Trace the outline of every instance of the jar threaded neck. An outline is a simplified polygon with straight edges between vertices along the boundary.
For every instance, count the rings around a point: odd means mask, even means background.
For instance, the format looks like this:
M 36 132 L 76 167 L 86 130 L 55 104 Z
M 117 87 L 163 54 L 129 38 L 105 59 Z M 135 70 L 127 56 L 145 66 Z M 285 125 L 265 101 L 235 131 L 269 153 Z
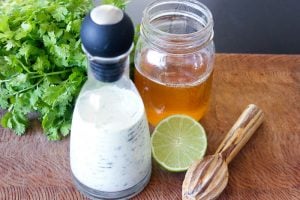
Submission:
M 212 41 L 214 33 L 213 30 L 213 18 L 209 9 L 201 3 L 195 0 L 162 0 L 156 1 L 151 4 L 145 9 L 141 26 L 141 36 L 145 38 L 149 42 L 156 47 L 162 49 L 169 51 L 176 52 L 188 51 L 202 48 Z

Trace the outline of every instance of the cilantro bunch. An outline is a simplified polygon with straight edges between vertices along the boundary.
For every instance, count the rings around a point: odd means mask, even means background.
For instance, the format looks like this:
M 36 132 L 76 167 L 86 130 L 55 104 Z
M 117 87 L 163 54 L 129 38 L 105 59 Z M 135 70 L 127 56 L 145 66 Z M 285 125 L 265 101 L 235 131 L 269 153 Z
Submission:
M 13 129 L 17 135 L 23 135 L 30 122 L 28 115 L 33 112 L 37 113 L 42 125 L 43 131 L 49 140 L 59 140 L 68 135 L 70 131 L 72 113 L 77 95 L 86 79 L 86 58 L 81 49 L 80 35 L 79 37 L 81 23 L 88 10 L 93 6 L 92 2 L 88 0 L 5 0 L 0 2 L 0 107 L 7 110 L 1 120 L 2 127 Z M 123 1 L 116 0 L 117 4 Z

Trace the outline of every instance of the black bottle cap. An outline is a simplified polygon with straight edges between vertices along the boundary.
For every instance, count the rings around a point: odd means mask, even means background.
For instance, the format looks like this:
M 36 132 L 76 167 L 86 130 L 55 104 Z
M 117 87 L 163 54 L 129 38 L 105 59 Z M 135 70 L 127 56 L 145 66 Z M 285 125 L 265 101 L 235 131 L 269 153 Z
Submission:
M 118 8 L 110 5 L 100 5 L 102 6 L 95 7 L 85 18 L 82 24 L 81 29 L 81 38 L 84 49 L 92 56 L 95 57 L 110 58 L 119 56 L 125 53 L 130 49 L 133 42 L 134 34 L 134 26 L 131 20 L 127 14 Z

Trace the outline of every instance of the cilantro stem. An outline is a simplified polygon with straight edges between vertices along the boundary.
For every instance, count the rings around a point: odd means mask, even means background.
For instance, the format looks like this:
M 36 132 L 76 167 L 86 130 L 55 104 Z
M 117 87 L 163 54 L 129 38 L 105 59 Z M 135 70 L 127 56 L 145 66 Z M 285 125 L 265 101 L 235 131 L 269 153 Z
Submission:
M 34 78 L 47 77 L 48 76 L 62 74 L 66 73 L 71 71 L 71 69 L 69 69 L 67 70 L 59 71 L 55 72 L 45 73 L 43 74 L 30 77 L 31 78 L 33 79 Z
M 8 79 L 4 80 L 0 80 L 0 83 L 3 83 L 8 82 L 12 79 Z
M 19 91 L 12 94 L 12 96 L 18 95 L 24 92 L 34 88 L 38 86 L 44 79 L 43 77 L 42 79 L 38 81 L 35 85 L 32 86 Z
M 19 60 L 17 60 L 17 61 L 27 73 L 34 74 L 38 73 L 36 72 L 32 72 Z
M 0 84 L 3 83 L 11 81 L 12 79 L 18 76 L 18 74 L 16 74 L 11 77 L 9 78 L 11 79 L 0 80 Z
M 14 104 L 11 104 L 9 108 L 8 109 L 9 113 L 10 112 L 13 110 L 14 106 Z

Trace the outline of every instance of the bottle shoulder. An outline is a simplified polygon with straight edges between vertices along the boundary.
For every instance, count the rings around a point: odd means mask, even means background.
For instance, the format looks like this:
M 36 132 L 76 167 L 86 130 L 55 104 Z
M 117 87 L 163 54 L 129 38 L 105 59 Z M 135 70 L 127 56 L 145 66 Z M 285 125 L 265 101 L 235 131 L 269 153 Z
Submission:
M 87 80 L 82 89 L 77 99 L 76 105 L 80 104 L 84 104 L 88 107 L 97 107 L 100 103 L 103 107 L 104 104 L 111 104 L 111 106 L 117 106 L 113 104 L 123 104 L 128 101 L 135 102 L 135 105 L 144 107 L 143 102 L 139 94 L 137 89 L 132 81 L 125 76 L 119 80 L 115 82 L 111 83 L 105 83 L 97 81 L 91 80 Z
M 137 90 L 134 84 L 127 76 L 123 76 L 122 78 L 115 82 L 109 83 L 98 81 L 95 79 L 90 78 L 86 81 L 81 90 L 80 95 L 89 91 L 95 90 L 99 89 L 103 87 L 108 87 L 124 89 L 129 90 L 136 92 Z
M 77 99 L 74 111 L 75 118 L 83 120 L 86 122 L 93 123 L 101 125 L 106 124 L 131 124 L 139 120 L 144 116 L 145 112 L 144 105 L 142 100 L 139 94 L 136 90 L 134 85 L 131 80 L 125 79 L 118 83 L 110 84 L 106 84 L 88 85 L 92 82 L 87 81 L 85 85 Z

